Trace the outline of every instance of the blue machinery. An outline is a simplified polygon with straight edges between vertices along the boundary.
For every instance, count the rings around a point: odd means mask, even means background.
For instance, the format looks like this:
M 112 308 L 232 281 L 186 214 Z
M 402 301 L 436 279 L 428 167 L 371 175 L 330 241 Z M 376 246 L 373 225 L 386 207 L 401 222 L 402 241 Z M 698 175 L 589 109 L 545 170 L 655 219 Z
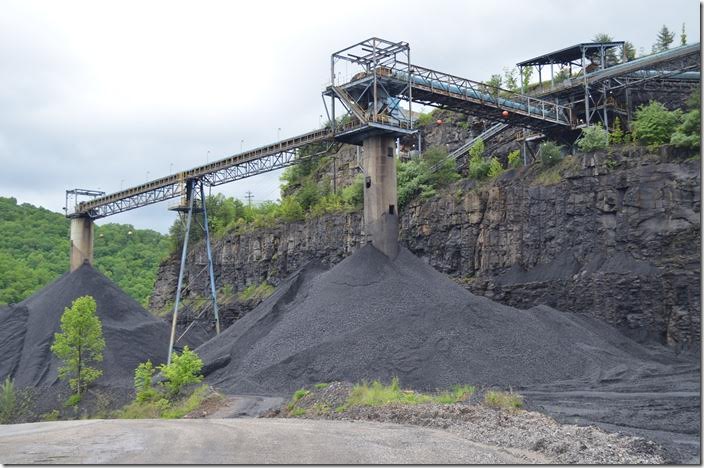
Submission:
M 529 67 L 538 67 L 541 87 L 529 95 L 511 91 L 411 64 L 409 43 L 372 38 L 332 54 L 330 68 L 331 83 L 323 92 L 325 107 L 330 124 L 326 127 L 154 180 L 138 186 L 110 194 L 81 190 L 67 191 L 66 216 L 72 219 L 72 271 L 86 260 L 92 261 L 92 222 L 96 219 L 178 197 L 182 199 L 176 210 L 186 214 L 186 234 L 183 245 L 170 342 L 169 355 L 178 340 L 175 335 L 189 235 L 194 212 L 202 210 L 206 244 L 212 308 L 217 334 L 220 330 L 213 265 L 203 186 L 215 186 L 282 168 L 337 150 L 342 143 L 359 145 L 373 136 L 398 137 L 416 133 L 412 107 L 416 103 L 454 111 L 496 122 L 486 133 L 488 139 L 512 125 L 544 133 L 574 130 L 598 118 L 607 126 L 609 113 L 624 113 L 608 101 L 615 96 L 625 95 L 626 113 L 630 117 L 631 89 L 690 90 L 700 82 L 700 43 L 689 45 L 619 64 L 608 64 L 609 51 L 623 43 L 585 43 L 519 63 L 519 70 Z M 542 86 L 541 69 L 546 65 L 570 68 L 570 77 L 559 84 L 552 80 L 548 88 Z M 300 152 L 303 147 L 315 147 L 317 151 Z M 90 200 L 79 202 L 77 196 L 92 196 Z M 571 72 L 573 66 L 582 68 L 575 76 Z M 462 146 L 465 152 L 476 139 Z M 193 205 L 200 191 L 200 206 Z

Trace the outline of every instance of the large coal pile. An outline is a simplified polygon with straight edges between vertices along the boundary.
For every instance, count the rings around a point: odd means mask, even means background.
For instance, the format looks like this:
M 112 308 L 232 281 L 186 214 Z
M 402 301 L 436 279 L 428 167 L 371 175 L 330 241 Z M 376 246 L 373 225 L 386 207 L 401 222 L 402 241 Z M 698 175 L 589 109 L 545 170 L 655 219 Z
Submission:
M 227 391 L 244 393 L 283 394 L 307 384 L 337 380 L 388 379 L 398 375 L 402 385 L 423 390 L 430 390 L 460 383 L 519 387 L 580 377 L 595 382 L 609 377 L 613 368 L 640 368 L 659 365 L 657 355 L 625 337 L 609 326 L 589 318 L 544 307 L 521 311 L 469 293 L 404 249 L 392 261 L 369 244 L 327 272 L 315 265 L 308 266 L 290 278 L 269 298 L 219 336 L 197 348 L 206 365 L 207 381 Z
M 151 315 L 107 278 L 87 263 L 73 272 L 66 274 L 53 283 L 24 301 L 0 311 L 0 379 L 11 376 L 18 387 L 49 387 L 58 383 L 57 373 L 61 363 L 53 355 L 50 349 L 54 339 L 54 334 L 60 330 L 60 317 L 76 298 L 86 295 L 93 296 L 97 304 L 97 314 L 100 318 L 106 343 L 103 361 L 100 366 L 104 373 L 95 384 L 113 388 L 132 388 L 135 369 L 139 363 L 151 359 L 155 364 L 166 361 L 169 338 L 169 325 Z

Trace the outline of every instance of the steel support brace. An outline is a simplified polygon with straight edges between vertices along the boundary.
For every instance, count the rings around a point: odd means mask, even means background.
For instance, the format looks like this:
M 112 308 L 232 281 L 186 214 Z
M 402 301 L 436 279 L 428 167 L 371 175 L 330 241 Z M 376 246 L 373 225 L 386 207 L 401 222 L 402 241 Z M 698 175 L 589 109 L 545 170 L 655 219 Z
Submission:
M 203 216 L 205 236 L 210 284 L 211 295 L 215 321 L 216 329 L 216 334 L 220 335 L 220 328 L 219 313 L 218 309 L 214 274 L 210 240 L 208 220 L 204 187 L 204 185 L 201 181 L 200 186 L 201 199 L 203 210 Z
M 176 296 L 172 320 L 172 325 L 168 352 L 167 365 L 171 363 L 171 358 L 175 341 L 178 311 L 180 302 L 182 284 L 187 252 L 193 210 L 194 198 L 194 192 L 193 190 L 195 182 L 194 178 L 187 181 L 188 188 L 187 193 L 189 194 L 187 218 L 186 229 L 184 237 L 177 285 Z

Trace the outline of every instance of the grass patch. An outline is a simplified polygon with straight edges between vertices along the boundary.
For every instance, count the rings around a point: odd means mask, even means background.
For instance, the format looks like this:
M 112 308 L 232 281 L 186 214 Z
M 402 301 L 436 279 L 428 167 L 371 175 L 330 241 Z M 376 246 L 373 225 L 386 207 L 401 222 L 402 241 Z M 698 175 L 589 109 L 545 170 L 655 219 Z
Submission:
M 484 403 L 488 406 L 495 408 L 508 409 L 515 409 L 523 407 L 523 397 L 512 392 L 495 391 L 491 391 L 487 391 L 484 396 Z
M 195 389 L 193 393 L 188 397 L 171 405 L 170 407 L 161 414 L 161 418 L 168 419 L 178 419 L 195 410 L 202 404 L 205 399 L 208 389 L 207 385 L 201 385 Z
M 208 385 L 201 385 L 194 390 L 189 396 L 170 403 L 166 398 L 161 398 L 145 401 L 134 401 L 126 406 L 121 410 L 115 413 L 115 417 L 122 419 L 177 419 L 182 417 L 198 408 L 204 401 L 208 392 Z
M 288 403 L 287 407 L 289 411 L 290 412 L 291 412 L 295 409 L 296 405 L 301 399 L 311 393 L 310 392 L 310 391 L 306 389 L 302 388 L 293 393 L 292 400 Z
M 51 411 L 46 413 L 45 413 L 40 416 L 40 419 L 45 422 L 47 422 L 58 421 L 60 417 L 60 413 L 59 410 L 55 409 Z
M 275 288 L 267 283 L 264 282 L 257 285 L 253 284 L 249 286 L 239 293 L 237 295 L 237 299 L 241 302 L 246 302 L 252 300 L 256 301 L 260 301 L 268 297 L 274 292 Z
M 298 407 L 292 408 L 289 413 L 291 415 L 289 416 L 297 417 L 302 416 L 306 414 L 306 410 L 304 408 Z
M 328 383 L 318 383 L 313 386 L 317 389 L 323 389 L 327 388 L 330 384 Z
M 572 154 L 563 158 L 556 164 L 552 166 L 548 166 L 541 164 L 539 168 L 539 172 L 534 179 L 532 185 L 541 185 L 545 186 L 554 185 L 560 183 L 564 178 L 564 174 L 579 167 L 579 161 Z
M 351 391 L 347 401 L 347 406 L 378 406 L 395 403 L 400 404 L 418 404 L 432 402 L 431 396 L 407 390 L 400 389 L 398 377 L 394 377 L 389 385 L 385 385 L 380 382 L 375 380 L 370 384 L 363 382 L 354 386 Z
M 448 391 L 443 392 L 433 397 L 433 398 L 436 403 L 445 404 L 451 404 L 468 400 L 476 391 L 476 387 L 469 385 L 455 385 Z

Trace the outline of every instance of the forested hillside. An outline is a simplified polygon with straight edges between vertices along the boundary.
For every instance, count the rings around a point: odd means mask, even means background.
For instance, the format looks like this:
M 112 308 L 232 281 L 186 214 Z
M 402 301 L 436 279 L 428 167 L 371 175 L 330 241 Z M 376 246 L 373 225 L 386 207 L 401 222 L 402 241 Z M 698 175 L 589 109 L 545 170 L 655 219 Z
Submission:
M 69 221 L 61 214 L 27 204 L 17 204 L 16 199 L 0 197 L 0 255 L 0 304 L 19 302 L 57 278 L 69 269 Z M 115 282 L 125 291 L 145 306 L 154 284 L 158 264 L 168 251 L 168 238 L 155 231 L 135 229 L 131 225 L 117 224 L 106 224 L 95 228 L 95 263 L 98 269 Z

